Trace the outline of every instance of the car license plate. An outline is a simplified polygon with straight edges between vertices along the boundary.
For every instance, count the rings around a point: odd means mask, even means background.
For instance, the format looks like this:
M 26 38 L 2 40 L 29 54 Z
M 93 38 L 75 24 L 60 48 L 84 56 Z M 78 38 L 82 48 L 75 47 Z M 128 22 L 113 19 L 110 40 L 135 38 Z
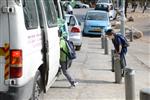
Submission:
M 100 28 L 96 28 L 92 30 L 96 32 L 101 32 L 101 29 Z

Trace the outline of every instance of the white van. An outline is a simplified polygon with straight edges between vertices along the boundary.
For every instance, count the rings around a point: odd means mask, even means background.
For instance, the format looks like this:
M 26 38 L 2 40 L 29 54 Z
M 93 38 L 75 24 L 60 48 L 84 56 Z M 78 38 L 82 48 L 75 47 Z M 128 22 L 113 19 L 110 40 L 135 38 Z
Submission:
M 56 11 L 53 0 L 0 0 L 0 100 L 34 100 L 41 97 L 43 90 L 45 93 L 55 80 L 57 76 L 58 70 L 60 66 L 59 63 L 60 54 L 59 39 L 60 35 L 58 31 Z

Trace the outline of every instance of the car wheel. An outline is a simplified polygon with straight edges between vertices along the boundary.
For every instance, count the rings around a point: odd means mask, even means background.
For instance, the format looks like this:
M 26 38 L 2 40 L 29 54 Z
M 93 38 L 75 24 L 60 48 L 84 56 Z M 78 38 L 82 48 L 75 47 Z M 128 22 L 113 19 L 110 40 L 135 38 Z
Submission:
M 34 80 L 33 91 L 32 95 L 30 99 L 31 100 L 43 100 L 44 94 L 43 87 L 42 89 L 43 84 L 42 86 L 42 80 L 40 71 L 38 70 L 36 73 Z
M 81 7 L 84 8 L 86 8 L 86 6 Z
M 76 50 L 79 51 L 81 48 L 81 44 L 80 46 L 76 46 Z

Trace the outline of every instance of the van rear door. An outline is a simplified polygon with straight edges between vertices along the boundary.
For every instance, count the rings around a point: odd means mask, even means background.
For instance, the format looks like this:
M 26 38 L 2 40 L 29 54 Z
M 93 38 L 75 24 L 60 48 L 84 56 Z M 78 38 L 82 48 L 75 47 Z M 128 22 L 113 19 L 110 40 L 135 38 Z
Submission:
M 0 13 L 0 92 L 3 91 L 7 91 L 8 87 L 5 84 L 5 83 L 7 80 L 9 76 L 8 75 L 9 71 L 8 73 L 9 70 L 7 69 L 6 71 L 6 66 L 7 68 L 9 67 L 7 63 L 9 60 L 9 57 L 7 55 L 9 51 L 9 35 L 10 37 L 9 32 L 9 13 L 7 5 L 8 5 L 8 1 L 6 0 L 0 0 L 0 10 L 1 8 Z M 8 60 L 6 60 L 7 58 Z

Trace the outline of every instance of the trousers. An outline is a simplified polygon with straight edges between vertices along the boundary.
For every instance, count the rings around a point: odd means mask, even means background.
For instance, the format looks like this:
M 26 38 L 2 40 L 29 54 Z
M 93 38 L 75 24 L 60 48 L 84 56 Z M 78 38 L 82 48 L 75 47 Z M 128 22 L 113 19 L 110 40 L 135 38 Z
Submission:
M 60 62 L 62 71 L 64 75 L 72 86 L 73 84 L 74 86 L 75 80 L 71 75 L 68 69 L 67 70 L 67 65 L 69 65 L 65 62 Z M 68 61 L 67 60 L 67 62 L 68 62 Z

